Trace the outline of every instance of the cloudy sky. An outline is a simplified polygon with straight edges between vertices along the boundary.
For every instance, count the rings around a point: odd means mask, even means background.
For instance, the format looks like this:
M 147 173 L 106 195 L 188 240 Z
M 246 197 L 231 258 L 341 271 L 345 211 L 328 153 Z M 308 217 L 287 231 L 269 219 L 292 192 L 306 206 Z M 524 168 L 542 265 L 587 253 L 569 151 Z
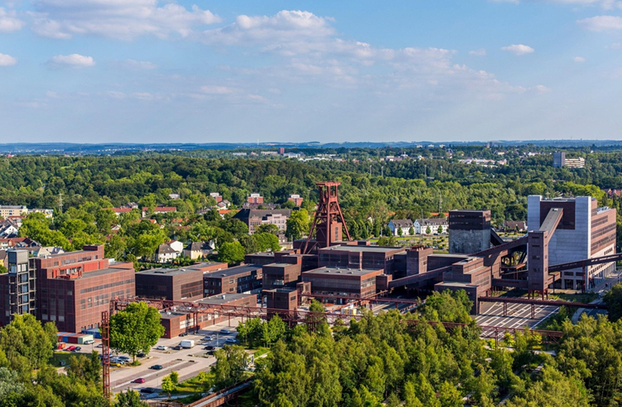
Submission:
M 0 142 L 41 141 L 97 142 L 374 141 L 541 139 L 622 139 L 622 0 L 533 0 L 285 1 L 84 0 L 0 0 Z

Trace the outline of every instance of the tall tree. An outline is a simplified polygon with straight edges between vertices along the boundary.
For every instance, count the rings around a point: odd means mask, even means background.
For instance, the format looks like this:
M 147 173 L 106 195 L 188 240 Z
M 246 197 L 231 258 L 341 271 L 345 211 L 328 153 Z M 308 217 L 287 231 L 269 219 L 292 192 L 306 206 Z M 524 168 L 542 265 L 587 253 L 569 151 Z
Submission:
M 143 302 L 137 303 L 130 303 L 125 310 L 120 311 L 110 317 L 110 344 L 111 348 L 121 352 L 127 353 L 135 359 L 137 353 L 142 352 L 148 353 L 158 340 L 164 333 L 165 329 L 160 322 L 161 316 L 158 310 L 154 307 L 149 306 Z

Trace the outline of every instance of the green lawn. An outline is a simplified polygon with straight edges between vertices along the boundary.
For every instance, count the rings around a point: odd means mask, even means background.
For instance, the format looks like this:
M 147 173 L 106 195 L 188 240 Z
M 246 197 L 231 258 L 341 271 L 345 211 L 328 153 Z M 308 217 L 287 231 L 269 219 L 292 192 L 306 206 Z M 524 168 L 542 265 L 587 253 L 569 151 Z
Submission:
M 54 352 L 54 354 L 50 362 L 54 367 L 63 367 L 63 365 L 61 365 L 61 361 L 63 361 L 65 366 L 68 366 L 70 356 L 75 356 L 75 355 L 71 353 L 65 352 Z

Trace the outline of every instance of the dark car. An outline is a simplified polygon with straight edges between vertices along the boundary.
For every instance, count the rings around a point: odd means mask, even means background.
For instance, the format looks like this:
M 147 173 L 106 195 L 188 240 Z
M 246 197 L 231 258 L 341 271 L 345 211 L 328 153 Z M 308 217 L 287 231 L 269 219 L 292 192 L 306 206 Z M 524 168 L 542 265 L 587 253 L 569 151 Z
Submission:
M 77 352 L 81 350 L 81 347 L 80 346 L 76 346 L 73 350 L 73 352 Z
M 163 369 L 163 366 L 158 364 L 159 365 L 154 365 L 149 368 L 155 370 L 159 370 Z
M 181 337 L 187 336 L 187 333 L 185 332 L 181 333 L 180 332 L 179 337 Z
M 143 388 L 139 390 L 141 391 L 139 392 L 144 393 L 155 393 L 159 390 L 158 389 L 152 388 Z
M 183 348 L 179 345 L 175 346 L 171 349 L 176 350 L 180 350 Z
M 139 352 L 136 356 L 140 358 L 144 357 L 147 355 L 143 352 Z
M 214 350 L 215 348 L 216 347 L 209 345 L 211 346 L 206 346 L 202 349 L 206 350 L 211 351 L 209 350 Z

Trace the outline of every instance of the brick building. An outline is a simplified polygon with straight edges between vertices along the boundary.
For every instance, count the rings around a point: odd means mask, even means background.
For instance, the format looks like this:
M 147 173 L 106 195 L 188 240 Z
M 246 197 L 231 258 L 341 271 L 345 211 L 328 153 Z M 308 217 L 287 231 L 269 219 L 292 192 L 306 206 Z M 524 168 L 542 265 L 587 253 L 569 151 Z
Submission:
M 323 294 L 358 297 L 370 295 L 376 292 L 376 278 L 384 273 L 382 269 L 353 269 L 334 267 L 322 267 L 317 269 L 308 271 L 302 273 L 302 282 L 311 282 L 311 289 L 313 294 Z
M 268 289 L 277 288 L 287 286 L 294 286 L 300 279 L 302 268 L 302 264 L 300 263 L 293 264 L 285 263 L 272 263 L 263 266 L 262 288 L 265 290 Z
M 261 289 L 262 285 L 263 266 L 259 265 L 243 265 L 223 270 L 207 273 L 203 275 L 204 287 L 204 292 L 206 296 L 210 296 L 218 294 L 237 293 L 251 292 Z
M 109 301 L 114 297 L 124 298 L 135 296 L 135 284 L 133 263 L 111 263 L 104 256 L 104 245 L 86 245 L 83 250 L 38 258 L 29 258 L 29 267 L 35 276 L 34 285 L 36 293 L 36 305 L 34 313 L 43 323 L 54 322 L 60 331 L 79 332 L 84 329 L 98 327 L 101 320 L 101 312 L 109 309 Z
M 394 269 L 394 256 L 399 253 L 404 252 L 404 249 L 400 247 L 386 247 L 358 245 L 343 245 L 339 246 L 333 246 L 319 249 L 318 254 L 318 267 L 342 267 L 354 269 L 382 269 L 387 274 L 392 274 Z
M 227 263 L 211 263 L 199 263 L 188 267 L 170 269 L 166 268 L 147 270 L 136 273 L 136 296 L 145 298 L 164 299 L 176 301 L 185 300 L 193 300 L 204 297 L 203 286 L 204 288 L 204 274 L 227 269 L 228 267 Z

